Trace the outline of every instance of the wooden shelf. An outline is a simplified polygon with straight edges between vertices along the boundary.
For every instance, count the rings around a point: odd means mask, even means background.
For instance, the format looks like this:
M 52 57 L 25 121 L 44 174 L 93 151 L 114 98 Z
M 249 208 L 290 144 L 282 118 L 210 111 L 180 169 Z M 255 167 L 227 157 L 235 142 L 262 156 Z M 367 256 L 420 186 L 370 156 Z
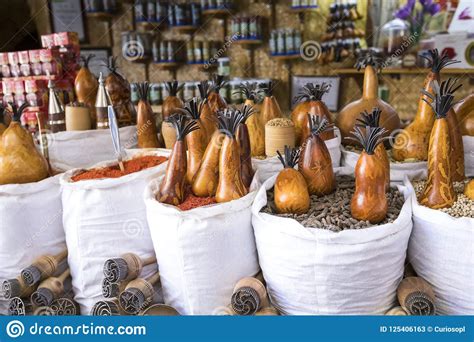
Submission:
M 164 68 L 175 68 L 179 67 L 182 63 L 178 62 L 155 62 L 151 63 L 159 67 Z
M 170 26 L 170 28 L 179 31 L 193 31 L 198 29 L 199 28 L 198 26 L 188 25 L 178 25 L 176 26 Z
M 217 68 L 217 63 L 203 63 L 205 62 L 199 63 L 194 62 L 190 63 L 189 62 L 185 65 L 196 66 L 202 69 L 206 70 L 210 69 L 214 69 Z
M 289 55 L 270 55 L 270 57 L 271 59 L 284 61 L 295 60 L 300 59 L 300 54 L 293 54 Z
M 224 16 L 230 15 L 232 13 L 232 9 L 227 9 L 224 8 L 220 9 L 211 9 L 203 10 L 202 13 L 204 15 Z
M 165 22 L 164 21 L 158 22 L 150 22 L 142 21 L 140 22 L 136 22 L 137 27 L 139 27 L 145 29 L 152 29 L 165 26 Z
M 290 7 L 290 10 L 295 13 L 313 12 L 319 9 L 319 6 L 313 6 L 309 7 L 309 6 L 307 7 Z
M 86 13 L 87 17 L 94 18 L 102 20 L 110 20 L 113 16 L 113 14 L 112 13 L 104 12 L 88 12 Z
M 425 74 L 428 72 L 428 68 L 387 68 L 382 70 L 382 74 L 410 74 L 414 75 L 421 74 Z M 441 73 L 448 74 L 474 74 L 474 69 L 466 69 L 450 68 L 442 69 Z M 363 74 L 364 70 L 362 69 L 359 71 L 353 68 L 342 68 L 338 69 L 333 69 L 333 73 L 340 74 L 345 74 L 349 75 L 354 74 Z
M 246 46 L 250 46 L 259 45 L 263 43 L 263 40 L 257 39 L 239 39 L 232 42 L 235 44 Z

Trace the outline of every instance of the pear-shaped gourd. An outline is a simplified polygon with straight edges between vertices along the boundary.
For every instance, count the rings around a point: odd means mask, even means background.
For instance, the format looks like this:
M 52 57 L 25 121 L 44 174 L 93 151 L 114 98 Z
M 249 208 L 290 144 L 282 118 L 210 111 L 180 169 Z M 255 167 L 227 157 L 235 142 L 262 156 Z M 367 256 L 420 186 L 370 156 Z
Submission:
M 372 127 L 380 127 L 379 121 L 380 121 L 381 110 L 377 108 L 374 108 L 371 113 L 365 112 L 361 113 L 361 118 L 356 121 L 360 122 L 356 125 L 363 127 L 369 126 Z M 382 161 L 385 166 L 386 176 L 386 189 L 388 190 L 390 186 L 390 163 L 388 155 L 386 150 L 383 144 L 378 144 L 374 152 L 377 157 Z
M 362 98 L 356 101 L 350 103 L 344 107 L 336 117 L 336 126 L 340 129 L 344 144 L 348 144 L 359 145 L 356 141 L 344 139 L 350 136 L 360 112 L 369 111 L 375 107 L 379 108 L 382 112 L 380 119 L 380 126 L 386 128 L 386 136 L 395 130 L 400 128 L 400 120 L 397 113 L 393 107 L 378 97 L 378 81 L 377 70 L 383 65 L 383 59 L 376 54 L 372 49 L 359 57 L 356 66 L 358 70 L 365 66 Z
M 86 57 L 82 58 L 83 65 L 77 74 L 75 80 L 74 85 L 77 101 L 85 104 L 89 107 L 90 111 L 91 119 L 92 126 L 95 127 L 96 123 L 96 113 L 95 108 L 96 96 L 98 89 L 98 82 L 96 78 L 93 74 L 88 67 L 90 61 L 95 55 L 89 55 Z
M 299 161 L 301 149 L 299 148 L 294 149 L 285 145 L 284 156 L 278 150 L 277 153 L 279 159 L 283 165 L 284 169 L 280 171 L 276 179 L 274 189 L 274 199 L 276 208 L 279 214 L 280 213 L 305 214 L 309 209 L 310 205 L 310 197 L 306 180 L 300 172 L 294 169 Z
M 29 105 L 25 104 L 18 108 L 14 104 L 10 104 L 13 115 L 12 120 L 9 125 L 0 138 L 1 139 L 0 148 L 0 185 L 7 184 L 18 184 L 35 182 L 40 181 L 48 177 L 48 165 L 45 159 L 36 148 L 31 134 L 24 129 L 21 125 L 20 120 L 23 110 Z
M 209 97 L 211 90 L 210 85 L 208 81 L 203 81 L 198 84 L 198 88 L 200 93 L 201 101 L 202 99 L 201 119 L 203 126 L 205 132 L 207 137 L 207 142 L 210 141 L 214 133 L 218 129 L 217 113 L 212 110 L 207 99 Z
M 178 97 L 178 93 L 180 92 L 184 85 L 185 84 L 179 84 L 178 81 L 174 81 L 170 82 L 166 82 L 165 87 L 169 95 L 164 99 L 162 107 L 162 116 L 163 120 L 165 120 L 172 115 L 184 107 L 183 101 Z
M 435 209 L 447 208 L 452 206 L 456 200 L 456 193 L 453 186 L 453 164 L 455 161 L 452 151 L 452 137 L 447 116 L 452 109 L 452 104 L 454 97 L 454 93 L 460 86 L 456 86 L 456 82 L 449 79 L 439 85 L 437 81 L 433 81 L 432 87 L 434 91 L 434 95 L 424 92 L 429 100 L 424 99 L 431 105 L 436 117 L 430 136 L 428 155 L 428 177 L 423 191 L 417 200 L 423 205 Z
M 469 95 L 455 106 L 454 109 L 457 115 L 457 118 L 460 125 L 461 135 L 474 136 L 474 93 Z
M 214 113 L 215 113 L 226 108 L 227 104 L 220 94 L 220 89 L 225 86 L 227 82 L 225 81 L 223 76 L 219 75 L 214 75 L 211 81 L 211 89 L 208 96 L 208 101 L 209 105 Z
M 279 104 L 275 97 L 273 94 L 274 83 L 270 82 L 267 86 L 263 88 L 265 96 L 264 97 L 261 109 L 261 117 L 262 125 L 265 126 L 267 122 L 273 119 L 283 117 Z
M 353 133 L 354 137 L 348 138 L 357 140 L 359 144 L 363 146 L 363 151 L 360 156 L 354 170 L 355 180 L 355 189 L 354 194 L 351 200 L 351 214 L 353 218 L 363 221 L 368 221 L 373 224 L 383 221 L 386 217 L 388 209 L 388 203 L 386 193 L 386 165 L 375 154 L 375 150 L 377 146 L 383 142 L 383 136 L 387 131 L 382 127 L 376 127 L 366 126 L 365 129 L 359 126 L 355 126 Z
M 251 155 L 255 157 L 256 156 L 265 156 L 265 136 L 264 125 L 262 125 L 260 114 L 261 105 L 257 103 L 259 97 L 260 91 L 257 86 L 257 82 L 243 82 L 239 87 L 238 91 L 242 93 L 246 100 L 245 99 L 244 105 L 251 108 L 253 113 L 246 121 L 246 127 L 247 125 L 250 141 Z
M 295 98 L 295 102 L 298 102 L 291 114 L 291 118 L 295 125 L 296 140 L 296 144 L 299 145 L 303 144 L 310 135 L 310 131 L 308 118 L 308 114 L 322 118 L 324 118 L 331 124 L 333 121 L 332 116 L 326 105 L 322 100 L 323 95 L 330 91 L 330 84 L 323 83 L 321 84 L 307 83 L 299 94 Z M 323 132 L 320 137 L 324 140 L 334 139 L 334 132 L 332 131 Z
M 117 71 L 118 68 L 116 63 L 117 57 L 111 56 L 108 61 L 107 68 L 111 71 L 105 80 L 105 87 L 109 96 L 117 116 L 117 119 L 119 127 L 129 126 L 136 123 L 136 115 L 134 107 L 131 101 L 131 91 L 129 82 Z

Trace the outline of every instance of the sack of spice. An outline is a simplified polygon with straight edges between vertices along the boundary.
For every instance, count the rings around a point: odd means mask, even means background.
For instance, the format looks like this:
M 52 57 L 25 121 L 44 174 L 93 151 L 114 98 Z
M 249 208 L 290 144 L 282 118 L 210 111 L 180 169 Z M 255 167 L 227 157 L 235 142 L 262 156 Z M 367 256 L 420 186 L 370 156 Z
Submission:
M 260 159 L 254 158 L 251 160 L 255 170 L 258 170 L 260 175 L 260 181 L 264 181 L 276 174 L 281 170 L 281 164 L 277 156 L 276 156 L 264 159 Z M 341 136 L 340 131 L 336 128 L 334 131 L 336 137 L 332 139 L 326 140 L 324 141 L 327 147 L 331 157 L 333 168 L 338 168 L 341 164 Z
M 68 259 L 71 271 L 73 289 L 75 294 L 75 300 L 81 305 L 81 312 L 90 312 L 93 305 L 99 300 L 103 299 L 101 286 L 103 275 L 102 271 L 104 260 L 126 253 L 134 253 L 141 257 L 145 258 L 153 255 L 153 248 L 146 219 L 146 212 L 143 200 L 143 192 L 148 181 L 164 172 L 169 151 L 163 150 L 158 150 L 154 152 L 143 152 L 132 155 L 123 161 L 125 172 L 121 171 L 116 161 L 101 163 L 88 170 L 73 169 L 67 172 L 61 177 L 64 227 L 69 253 Z M 143 272 L 144 277 L 154 270 L 145 268 Z
M 114 151 L 109 130 L 88 130 L 86 131 L 65 131 L 47 135 L 48 141 L 48 148 L 50 163 L 53 169 L 58 170 L 66 171 L 77 168 L 87 168 L 98 163 L 110 160 L 111 156 L 114 156 Z M 122 143 L 125 148 L 134 148 L 137 144 L 137 131 L 135 126 L 129 126 L 120 128 L 120 135 Z
M 65 242 L 62 219 L 61 191 L 59 181 L 59 175 L 34 183 L 2 185 L 0 187 L 0 287 L 4 280 L 15 278 L 19 275 L 22 269 L 30 265 L 35 258 L 45 254 L 55 254 L 65 249 Z M 0 293 L 0 314 L 6 314 L 7 302 Z
M 472 136 L 463 136 L 462 138 L 463 140 L 464 152 L 465 174 L 468 177 L 473 177 L 474 175 L 474 137 Z
M 256 274 L 259 270 L 254 237 L 251 224 L 251 206 L 259 185 L 258 171 L 255 175 L 248 194 L 236 200 L 193 208 L 187 207 L 181 210 L 174 206 L 158 202 L 156 198 L 163 176 L 150 183 L 145 192 L 145 199 L 149 227 L 160 269 L 160 273 L 165 303 L 171 305 L 184 315 L 210 315 L 217 308 L 227 305 L 236 283 L 244 277 Z M 196 204 L 203 205 L 200 200 Z
M 417 275 L 423 278 L 432 285 L 437 299 L 437 314 L 446 315 L 474 315 L 474 256 L 473 252 L 474 240 L 473 230 L 474 226 L 474 202 L 462 194 L 465 182 L 454 182 L 454 189 L 457 194 L 457 199 L 453 206 L 445 209 L 437 210 L 421 205 L 414 195 L 412 199 L 413 211 L 413 230 L 409 245 L 408 252 L 409 259 Z M 423 181 L 410 183 L 407 178 L 405 185 L 417 194 L 421 194 L 425 185 Z
M 384 314 L 395 304 L 397 287 L 403 275 L 407 246 L 412 227 L 410 193 L 406 187 L 391 188 L 387 195 L 389 204 L 387 218 L 379 224 L 373 225 L 366 221 L 358 221 L 351 217 L 350 201 L 354 191 L 353 171 L 349 168 L 342 168 L 336 171 L 337 188 L 335 192 L 324 196 L 311 196 L 309 212 L 301 215 L 291 214 L 276 214 L 274 208 L 273 191 L 277 175 L 268 179 L 258 191 L 252 209 L 252 219 L 260 264 L 271 300 L 277 309 L 284 314 L 306 315 L 311 314 L 323 315 L 340 314 Z
M 412 179 L 420 179 L 425 178 L 427 174 L 426 169 L 427 169 L 427 165 L 426 161 L 401 162 L 397 162 L 392 159 L 390 161 L 390 181 L 395 183 L 402 184 L 404 180 L 405 175 Z M 342 147 L 342 166 L 347 167 L 354 168 L 357 162 L 360 155 L 360 151 L 354 147 Z

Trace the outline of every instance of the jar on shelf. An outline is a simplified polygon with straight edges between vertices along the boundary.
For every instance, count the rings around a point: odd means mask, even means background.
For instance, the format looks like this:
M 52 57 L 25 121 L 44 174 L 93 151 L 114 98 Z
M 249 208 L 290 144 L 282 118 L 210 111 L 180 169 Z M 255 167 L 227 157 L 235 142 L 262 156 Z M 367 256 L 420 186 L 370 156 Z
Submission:
M 390 21 L 383 26 L 381 31 L 380 44 L 386 56 L 390 57 L 392 67 L 393 66 L 400 66 L 401 64 L 402 56 L 407 50 L 409 46 L 407 46 L 409 38 L 409 28 L 408 24 L 404 21 L 398 18 Z

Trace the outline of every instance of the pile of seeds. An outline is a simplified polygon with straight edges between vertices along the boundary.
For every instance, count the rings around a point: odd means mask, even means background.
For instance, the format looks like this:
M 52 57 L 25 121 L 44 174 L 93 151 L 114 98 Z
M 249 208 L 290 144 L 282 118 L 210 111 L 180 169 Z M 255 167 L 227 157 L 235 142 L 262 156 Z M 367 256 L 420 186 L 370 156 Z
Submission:
M 390 162 L 396 164 L 412 163 L 416 162 L 420 162 L 421 161 L 415 158 L 409 158 L 403 161 L 398 161 L 393 158 L 391 150 L 389 150 L 387 151 Z M 359 154 L 363 151 L 362 150 L 360 147 L 354 146 L 350 146 L 344 146 L 344 148 L 348 151 L 353 152 Z
M 453 206 L 449 208 L 438 209 L 454 217 L 465 217 L 474 218 L 474 201 L 469 199 L 468 197 L 463 194 L 465 185 L 469 181 L 467 180 L 463 182 L 454 182 L 454 189 L 457 194 L 457 199 Z M 413 184 L 417 197 L 423 192 L 425 185 L 425 181 L 417 181 L 413 183 Z
M 293 121 L 291 119 L 285 118 L 276 118 L 267 122 L 266 125 L 272 127 L 293 127 L 294 125 Z
M 321 197 L 315 195 L 311 196 L 311 205 L 309 211 L 305 214 L 300 215 L 292 214 L 277 214 L 275 209 L 273 188 L 267 191 L 268 205 L 261 210 L 264 212 L 282 217 L 293 218 L 308 228 L 318 228 L 327 229 L 336 232 L 348 229 L 359 229 L 371 227 L 375 225 L 367 221 L 360 221 L 351 217 L 350 205 L 351 199 L 354 193 L 354 179 L 349 176 L 338 176 L 336 180 L 337 184 L 337 188 L 334 193 Z M 398 217 L 404 202 L 404 196 L 397 189 L 392 187 L 387 195 L 388 203 L 388 213 L 386 219 L 377 225 L 391 223 Z

